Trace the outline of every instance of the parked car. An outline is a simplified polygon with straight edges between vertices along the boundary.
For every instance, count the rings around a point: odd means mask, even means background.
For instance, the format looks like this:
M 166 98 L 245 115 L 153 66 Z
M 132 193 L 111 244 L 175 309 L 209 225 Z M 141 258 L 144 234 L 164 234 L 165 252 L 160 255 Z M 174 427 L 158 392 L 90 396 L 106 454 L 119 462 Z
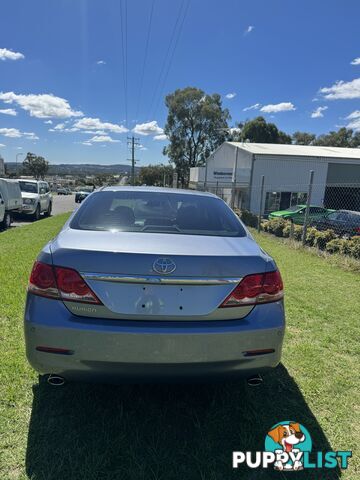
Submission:
M 85 198 L 91 194 L 93 190 L 88 189 L 84 189 L 80 191 L 78 191 L 76 192 L 75 197 L 75 203 L 81 203 Z
M 60 188 L 57 190 L 57 194 L 60 195 L 71 195 L 72 193 L 70 189 L 66 188 Z
M 33 267 L 30 278 L 25 311 L 25 332 L 27 357 L 31 365 L 42 375 L 47 374 L 50 383 L 62 384 L 64 380 L 84 380 L 117 381 L 121 379 L 137 379 L 172 378 L 243 375 L 249 377 L 276 367 L 280 360 L 284 331 L 283 282 L 274 260 L 258 246 L 246 228 L 223 200 L 209 193 L 151 187 L 107 187 L 93 193 L 72 215 L 56 238 L 43 249 Z
M 341 236 L 345 236 L 349 237 L 357 235 L 360 235 L 360 212 L 353 211 L 347 210 L 340 210 L 329 213 L 322 218 L 314 221 L 310 224 L 320 230 L 332 229 L 336 233 Z
M 306 210 L 306 205 L 296 205 L 288 208 L 285 210 L 272 212 L 268 215 L 268 219 L 281 218 L 292 220 L 296 224 L 302 225 L 304 222 Z M 309 208 L 309 220 L 311 221 L 323 218 L 327 214 L 336 211 L 331 209 L 327 209 L 319 206 L 311 205 Z
M 0 228 L 5 229 L 9 228 L 11 224 L 13 216 L 16 212 L 20 212 L 22 208 L 22 198 L 19 184 L 16 180 L 4 179 L 0 178 Z
M 44 181 L 30 180 L 19 179 L 18 181 L 20 186 L 23 204 L 22 207 L 22 213 L 31 216 L 34 220 L 38 220 L 42 212 L 46 216 L 50 216 L 52 209 L 52 202 L 53 200 L 48 183 Z

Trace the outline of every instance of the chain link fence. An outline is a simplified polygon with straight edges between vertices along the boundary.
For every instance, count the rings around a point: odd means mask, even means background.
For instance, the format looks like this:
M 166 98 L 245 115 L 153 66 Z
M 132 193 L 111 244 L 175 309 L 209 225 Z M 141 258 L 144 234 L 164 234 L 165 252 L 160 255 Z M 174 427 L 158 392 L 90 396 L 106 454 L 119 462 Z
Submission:
M 321 183 L 314 181 L 314 173 L 311 169 L 308 173 L 308 181 L 288 184 L 279 184 L 279 181 L 268 181 L 265 175 L 260 176 L 260 180 L 257 185 L 250 185 L 238 182 L 204 182 L 197 185 L 198 190 L 211 192 L 220 197 L 234 209 L 249 214 L 248 218 L 252 218 L 251 226 L 256 226 L 260 230 L 261 221 L 273 218 L 283 218 L 289 221 L 292 225 L 301 226 L 302 230 L 301 239 L 305 243 L 306 233 L 309 226 L 314 226 L 321 230 L 332 229 L 340 236 L 360 235 L 360 179 L 355 178 L 356 182 L 331 182 Z

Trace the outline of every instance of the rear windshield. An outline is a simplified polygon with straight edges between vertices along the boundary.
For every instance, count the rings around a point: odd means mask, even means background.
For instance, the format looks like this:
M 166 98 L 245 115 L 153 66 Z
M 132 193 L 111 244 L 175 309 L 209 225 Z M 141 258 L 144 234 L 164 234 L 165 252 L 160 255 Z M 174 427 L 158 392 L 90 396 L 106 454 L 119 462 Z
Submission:
M 149 232 L 200 235 L 232 237 L 241 237 L 247 234 L 235 215 L 225 203 L 218 198 L 187 194 L 134 191 L 101 191 L 93 194 L 86 200 L 72 220 L 70 227 L 74 229 L 89 230 L 135 232 Z
M 20 188 L 22 192 L 34 193 L 38 193 L 38 186 L 37 184 L 33 182 L 19 181 Z

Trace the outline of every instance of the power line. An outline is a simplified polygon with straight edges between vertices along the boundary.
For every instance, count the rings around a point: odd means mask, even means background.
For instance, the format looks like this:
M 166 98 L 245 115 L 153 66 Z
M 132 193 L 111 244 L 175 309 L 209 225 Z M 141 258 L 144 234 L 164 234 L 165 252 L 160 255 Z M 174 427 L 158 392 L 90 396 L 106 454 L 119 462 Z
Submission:
M 153 12 L 154 8 L 155 0 L 152 0 L 150 11 L 148 27 L 146 41 L 145 48 L 144 57 L 141 75 L 139 92 L 135 118 L 137 119 L 142 95 L 144 77 L 148 54 L 148 50 L 150 37 L 152 22 Z
M 125 6 L 125 12 L 123 12 L 123 0 L 120 0 L 120 9 L 121 31 L 121 42 L 122 60 L 123 80 L 124 98 L 125 114 L 126 128 L 128 124 L 127 99 L 127 0 L 124 0 Z
M 153 107 L 155 103 L 155 100 L 157 96 L 159 85 L 163 84 L 162 83 L 162 78 L 165 71 L 166 66 L 169 54 L 170 54 L 171 48 L 175 38 L 178 26 L 184 6 L 186 0 L 182 0 L 182 2 L 178 11 L 176 20 L 173 29 L 168 46 L 162 65 L 158 79 L 155 87 L 155 91 L 150 105 L 149 118 L 153 111 Z
M 188 0 L 185 7 L 179 29 L 175 40 L 174 47 L 172 51 L 166 72 L 164 76 L 162 84 L 159 92 L 159 96 L 154 110 L 154 116 L 156 115 L 162 95 L 170 69 L 172 64 L 175 53 L 180 37 L 182 31 L 190 1 L 191 0 Z

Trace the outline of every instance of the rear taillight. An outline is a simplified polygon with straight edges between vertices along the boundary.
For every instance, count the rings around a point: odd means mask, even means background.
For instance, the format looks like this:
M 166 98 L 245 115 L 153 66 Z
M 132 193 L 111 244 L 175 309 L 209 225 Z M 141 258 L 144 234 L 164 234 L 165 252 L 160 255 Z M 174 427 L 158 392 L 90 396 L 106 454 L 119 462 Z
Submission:
M 28 289 L 31 293 L 50 298 L 60 298 L 59 292 L 57 288 L 54 272 L 52 266 L 41 262 L 35 262 L 30 276 L 29 282 Z
M 275 271 L 245 276 L 220 306 L 220 308 L 259 304 L 260 303 L 267 303 L 277 301 L 283 298 L 283 284 L 280 272 L 277 270 Z
M 101 302 L 76 270 L 68 268 L 53 266 L 40 262 L 35 262 L 30 277 L 28 291 L 34 294 L 50 298 L 60 299 L 66 301 L 73 301 L 85 303 L 101 304 Z

